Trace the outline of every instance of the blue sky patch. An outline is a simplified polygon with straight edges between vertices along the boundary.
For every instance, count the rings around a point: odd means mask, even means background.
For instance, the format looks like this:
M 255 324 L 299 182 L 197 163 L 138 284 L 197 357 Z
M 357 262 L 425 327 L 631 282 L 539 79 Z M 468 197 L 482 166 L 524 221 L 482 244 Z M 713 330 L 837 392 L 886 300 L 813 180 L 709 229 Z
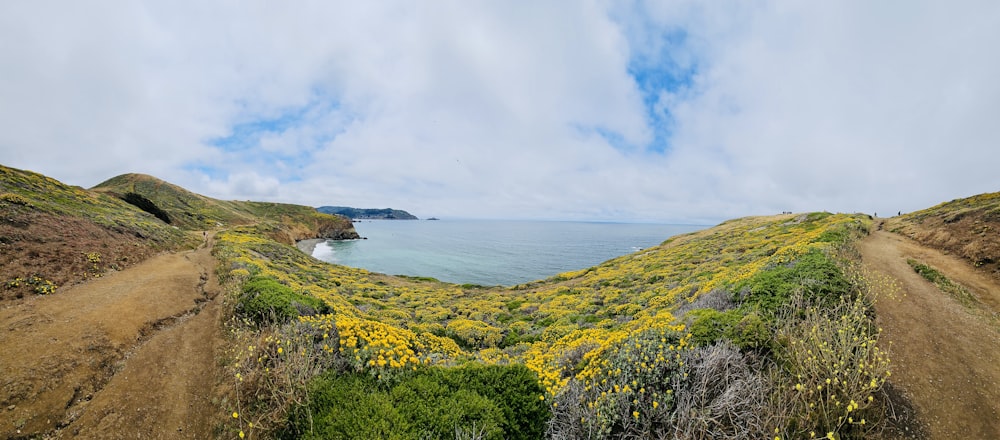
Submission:
M 259 146 L 260 138 L 266 134 L 280 134 L 293 127 L 300 126 L 306 122 L 305 117 L 315 105 L 309 105 L 288 110 L 273 118 L 265 118 L 236 124 L 229 136 L 212 139 L 209 144 L 220 148 L 225 151 L 242 151 Z
M 229 135 L 208 140 L 207 144 L 229 154 L 231 162 L 216 166 L 198 163 L 189 165 L 187 169 L 218 179 L 238 168 L 270 169 L 281 182 L 295 182 L 303 179 L 298 171 L 313 161 L 314 153 L 331 141 L 344 130 L 344 126 L 323 121 L 341 109 L 335 100 L 323 101 L 321 94 L 306 105 L 283 110 L 273 117 L 263 117 L 234 124 Z M 291 130 L 310 128 L 300 138 L 293 141 L 298 143 L 287 148 L 266 148 L 261 145 L 263 139 L 280 136 Z
M 664 154 L 670 150 L 670 140 L 675 124 L 674 118 L 661 103 L 661 97 L 665 93 L 675 93 L 691 89 L 699 67 L 694 54 L 690 47 L 690 35 L 685 29 L 677 27 L 664 27 L 653 21 L 647 11 L 633 10 L 628 13 L 632 27 L 627 36 L 633 49 L 627 68 L 628 73 L 632 76 L 642 97 L 648 125 L 654 133 L 651 142 L 645 146 L 647 151 Z

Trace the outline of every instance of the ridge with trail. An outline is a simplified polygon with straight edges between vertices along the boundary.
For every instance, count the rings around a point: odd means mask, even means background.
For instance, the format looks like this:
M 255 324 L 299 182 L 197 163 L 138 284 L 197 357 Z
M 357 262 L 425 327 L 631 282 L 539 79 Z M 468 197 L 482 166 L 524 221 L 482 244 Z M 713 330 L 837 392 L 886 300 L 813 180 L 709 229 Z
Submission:
M 955 438 L 1000 438 L 1000 329 L 995 318 L 1000 310 L 1000 284 L 994 279 L 978 271 L 967 261 L 920 244 L 911 239 L 879 229 L 860 242 L 859 247 L 865 268 L 869 271 L 889 277 L 900 289 L 895 298 L 881 298 L 876 304 L 876 312 L 883 331 L 883 340 L 890 341 L 889 351 L 893 364 L 892 382 L 903 390 L 916 409 L 916 418 L 925 426 L 910 433 L 912 438 L 948 439 Z M 922 277 L 907 263 L 907 259 L 914 259 L 934 267 L 951 280 L 964 286 L 977 299 L 973 306 L 965 306 Z
M 32 297 L 12 303 L 0 311 L 0 342 L 5 354 L 0 359 L 0 401 L 6 422 L 0 425 L 0 437 L 28 438 L 40 435 L 67 438 L 210 438 L 219 404 L 211 402 L 218 382 L 217 352 L 222 345 L 219 286 L 215 274 L 215 259 L 211 254 L 212 236 L 208 236 L 204 245 L 195 250 L 161 254 L 131 268 L 64 289 L 52 295 Z

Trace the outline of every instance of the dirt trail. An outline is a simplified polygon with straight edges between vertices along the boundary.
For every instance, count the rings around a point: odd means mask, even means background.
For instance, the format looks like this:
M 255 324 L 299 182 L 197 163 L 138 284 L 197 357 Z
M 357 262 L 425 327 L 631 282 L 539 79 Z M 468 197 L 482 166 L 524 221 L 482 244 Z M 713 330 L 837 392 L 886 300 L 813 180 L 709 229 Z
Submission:
M 866 268 L 889 276 L 897 281 L 901 289 L 899 298 L 882 298 L 876 305 L 884 340 L 891 341 L 892 376 L 891 381 L 908 395 L 916 408 L 918 419 L 925 424 L 931 439 L 969 438 L 982 439 L 1000 439 L 1000 330 L 990 317 L 1000 310 L 1000 285 L 977 271 L 963 260 L 923 246 L 907 238 L 881 230 L 873 233 L 861 243 L 860 249 Z M 907 258 L 912 258 L 934 267 L 950 279 L 963 285 L 978 297 L 980 304 L 974 309 L 967 308 L 916 273 L 907 263 Z
M 221 346 L 218 289 L 210 243 L 196 250 L 157 256 L 135 267 L 53 293 L 9 304 L 0 311 L 0 345 L 3 349 L 0 372 L 0 438 L 41 435 L 65 438 L 211 438 L 211 422 L 218 411 L 211 401 L 217 378 L 216 349 Z

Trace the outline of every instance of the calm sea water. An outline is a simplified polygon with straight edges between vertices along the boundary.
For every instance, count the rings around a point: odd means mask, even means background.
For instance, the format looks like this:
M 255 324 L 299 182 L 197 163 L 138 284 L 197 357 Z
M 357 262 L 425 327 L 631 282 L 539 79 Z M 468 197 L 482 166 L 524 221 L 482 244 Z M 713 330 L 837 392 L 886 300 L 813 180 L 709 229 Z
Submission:
M 701 229 L 705 226 L 579 222 L 499 221 L 461 220 L 417 221 L 384 220 L 356 222 L 355 230 L 368 240 L 330 241 L 317 245 L 313 254 L 318 259 L 347 266 L 358 267 L 381 273 L 432 277 L 446 282 L 486 285 L 513 285 L 546 278 L 567 271 L 590 267 L 610 259 L 659 244 L 671 236 Z

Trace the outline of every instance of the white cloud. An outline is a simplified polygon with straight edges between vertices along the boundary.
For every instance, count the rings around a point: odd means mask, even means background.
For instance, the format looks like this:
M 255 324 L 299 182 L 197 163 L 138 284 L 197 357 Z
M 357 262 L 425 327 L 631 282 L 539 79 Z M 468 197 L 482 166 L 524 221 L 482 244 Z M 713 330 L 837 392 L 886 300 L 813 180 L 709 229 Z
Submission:
M 91 185 L 123 172 L 147 172 L 211 196 L 407 209 L 422 216 L 707 220 L 785 210 L 886 211 L 918 209 L 952 198 L 1000 189 L 999 160 L 1000 60 L 992 55 L 992 43 L 1000 40 L 1000 7 L 990 3 L 910 2 L 903 9 L 864 2 L 637 2 L 624 7 L 594 1 L 581 4 L 444 2 L 425 4 L 206 2 L 0 3 L 0 109 L 0 164 L 36 170 L 73 184 Z
M 696 82 L 697 95 L 669 103 L 678 127 L 674 141 L 677 152 L 672 164 L 697 164 L 704 167 L 723 167 L 728 177 L 696 172 L 692 177 L 701 184 L 723 184 L 713 196 L 751 207 L 846 210 L 883 211 L 919 209 L 949 198 L 1000 189 L 1000 178 L 985 164 L 1000 163 L 997 131 L 983 122 L 1000 116 L 1000 88 L 987 78 L 1000 74 L 1000 62 L 987 55 L 988 44 L 1000 35 L 998 8 L 990 3 L 970 8 L 933 4 L 908 4 L 906 9 L 877 10 L 881 6 L 847 2 L 791 4 L 775 2 L 746 13 L 741 32 L 716 39 L 721 33 L 705 23 L 726 11 L 699 11 L 686 26 L 703 45 L 704 67 Z M 673 19 L 666 10 L 664 22 Z
M 224 181 L 220 181 L 206 178 L 203 182 L 203 185 L 210 189 L 212 193 L 217 194 L 223 198 L 231 200 L 263 200 L 272 198 L 279 194 L 280 183 L 278 179 L 266 176 L 262 176 L 254 172 L 241 172 L 239 173 L 229 174 Z

